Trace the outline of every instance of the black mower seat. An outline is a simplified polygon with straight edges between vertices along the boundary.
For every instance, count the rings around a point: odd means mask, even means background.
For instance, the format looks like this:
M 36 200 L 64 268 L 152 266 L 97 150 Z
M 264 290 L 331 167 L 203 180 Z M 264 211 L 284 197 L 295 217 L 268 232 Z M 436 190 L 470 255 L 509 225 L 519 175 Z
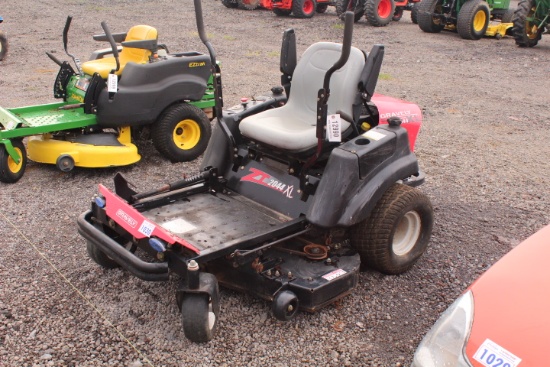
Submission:
M 291 83 L 291 91 L 287 104 L 281 107 L 265 111 L 248 117 L 242 120 L 239 126 L 243 135 L 257 142 L 264 143 L 273 147 L 294 152 L 301 152 L 317 146 L 316 130 L 317 102 L 317 94 L 322 85 L 327 70 L 331 68 L 341 56 L 342 48 L 341 44 L 326 42 L 320 42 L 309 47 L 304 53 L 294 71 Z M 352 117 L 352 106 L 358 89 L 358 82 L 365 63 L 365 53 L 352 46 L 349 58 L 346 64 L 332 75 L 330 82 L 330 97 L 328 101 L 328 115 L 341 111 Z M 344 132 L 351 124 L 341 118 L 342 124 L 341 128 Z
M 116 74 L 116 75 L 120 75 L 123 71 L 127 63 L 132 62 L 140 64 L 145 64 L 149 62 L 149 58 L 152 54 L 151 50 L 147 49 L 130 47 L 122 47 L 122 50 L 119 55 L 120 67 Z M 82 64 L 82 71 L 88 75 L 92 75 L 97 72 L 102 78 L 107 79 L 109 73 L 116 68 L 116 61 L 114 57 L 108 57 L 89 61 Z M 124 41 L 124 42 L 152 40 L 156 41 L 158 36 L 156 28 L 146 25 L 138 25 L 131 28 L 128 32 Z

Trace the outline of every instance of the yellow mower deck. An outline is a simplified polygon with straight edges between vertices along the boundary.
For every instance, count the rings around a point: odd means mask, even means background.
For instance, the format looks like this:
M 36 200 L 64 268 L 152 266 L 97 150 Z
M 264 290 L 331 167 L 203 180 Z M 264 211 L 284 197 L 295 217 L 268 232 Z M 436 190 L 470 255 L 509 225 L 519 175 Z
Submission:
M 118 137 L 114 134 L 101 134 L 102 138 L 108 138 L 106 142 L 86 140 L 87 137 L 91 137 L 100 136 L 99 134 L 88 135 L 81 135 L 73 140 L 59 140 L 54 138 L 49 134 L 29 137 L 27 144 L 27 151 L 29 159 L 39 163 L 58 164 L 59 157 L 70 157 L 76 167 L 99 168 L 129 165 L 138 162 L 141 158 L 135 145 L 131 143 L 131 131 L 129 127 L 122 128 Z

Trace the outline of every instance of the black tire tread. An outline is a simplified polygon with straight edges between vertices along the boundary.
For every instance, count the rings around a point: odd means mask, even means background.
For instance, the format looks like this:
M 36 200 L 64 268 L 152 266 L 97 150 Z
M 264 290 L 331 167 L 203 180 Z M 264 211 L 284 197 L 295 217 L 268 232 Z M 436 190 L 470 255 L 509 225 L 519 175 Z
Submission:
M 87 241 L 87 252 L 90 258 L 97 264 L 106 269 L 115 269 L 121 266 L 114 260 L 110 258 L 96 246 L 96 245 L 89 241 Z
M 197 343 L 204 343 L 210 341 L 213 336 L 215 325 L 213 330 L 208 330 L 208 318 L 209 298 L 207 294 L 186 294 L 182 301 L 181 309 L 183 329 L 185 336 L 190 340 Z
M 8 50 L 8 43 L 6 35 L 2 32 L 0 32 L 0 61 L 4 60 L 5 56 L 6 57 Z
M 490 10 L 488 4 L 482 0 L 467 0 L 462 6 L 457 18 L 457 32 L 463 39 L 478 40 L 483 37 L 489 24 L 490 16 Z M 478 32 L 473 28 L 473 20 L 478 11 L 484 10 L 486 14 L 486 23 L 482 30 Z
M 417 5 L 418 9 L 417 11 L 418 17 L 418 24 L 421 30 L 427 33 L 437 33 L 441 32 L 444 28 L 446 24 L 438 24 L 434 23 L 432 14 L 435 13 L 436 6 L 443 0 L 423 0 Z
M 239 5 L 237 1 L 227 0 L 221 0 L 222 4 L 226 7 L 229 8 L 237 8 Z
M 303 9 L 304 3 L 307 0 L 293 0 L 292 5 L 292 12 L 296 18 L 312 18 L 315 13 L 315 11 L 317 4 L 315 0 L 310 0 L 313 1 L 313 8 L 311 13 L 305 13 Z
M 18 148 L 21 152 L 22 156 L 22 165 L 21 169 L 17 172 L 13 172 L 9 169 L 8 165 L 8 161 L 10 157 L 5 147 L 4 146 L 0 147 L 0 182 L 9 183 L 14 183 L 18 181 L 24 174 L 26 168 L 27 160 L 27 154 L 25 146 L 21 140 L 17 139 L 11 141 L 14 148 Z
M 401 184 L 395 184 L 386 191 L 373 210 L 369 218 L 359 223 L 352 228 L 351 239 L 352 246 L 359 252 L 362 262 L 371 268 L 386 274 L 400 274 L 412 267 L 425 250 L 430 236 L 433 223 L 433 210 L 429 200 L 420 190 Z M 421 237 L 415 246 L 416 252 L 407 262 L 396 263 L 388 250 L 388 243 L 394 230 L 396 222 L 408 211 L 411 206 L 419 207 L 429 213 L 429 219 L 422 223 L 424 233 L 421 233 Z
M 195 106 L 185 103 L 181 103 L 170 107 L 161 115 L 159 119 L 151 128 L 151 135 L 154 145 L 158 152 L 166 158 L 173 162 L 182 162 L 191 161 L 199 157 L 205 151 L 211 136 L 211 126 L 207 116 L 202 110 Z M 182 120 L 182 116 L 186 116 L 196 121 L 201 128 L 201 134 L 200 139 L 196 146 L 188 150 L 183 150 L 179 148 L 174 144 L 172 136 L 173 130 L 173 124 Z
M 514 15 L 512 22 L 513 22 L 513 33 L 516 45 L 520 47 L 532 47 L 536 46 L 541 38 L 542 34 L 544 30 L 542 26 L 537 33 L 537 36 L 533 39 L 529 38 L 526 33 L 526 25 L 527 19 L 535 2 L 534 0 L 521 0 L 519 3 Z
M 366 0 L 365 11 L 365 16 L 369 24 L 373 26 L 378 27 L 387 26 L 392 20 L 393 15 L 395 11 L 395 3 L 391 0 L 392 6 L 392 10 L 391 8 L 390 15 L 386 18 L 381 18 L 378 13 L 378 6 L 381 0 Z

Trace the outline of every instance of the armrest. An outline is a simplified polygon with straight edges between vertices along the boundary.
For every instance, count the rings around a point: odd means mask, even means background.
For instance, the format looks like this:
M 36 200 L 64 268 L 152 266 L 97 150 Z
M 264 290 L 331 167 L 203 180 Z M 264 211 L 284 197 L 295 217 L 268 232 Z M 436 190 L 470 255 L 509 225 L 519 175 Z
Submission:
M 114 33 L 112 35 L 116 43 L 120 43 L 124 41 L 126 39 L 127 33 Z M 93 35 L 93 39 L 96 41 L 108 42 L 107 36 L 105 34 L 101 34 L 99 35 Z

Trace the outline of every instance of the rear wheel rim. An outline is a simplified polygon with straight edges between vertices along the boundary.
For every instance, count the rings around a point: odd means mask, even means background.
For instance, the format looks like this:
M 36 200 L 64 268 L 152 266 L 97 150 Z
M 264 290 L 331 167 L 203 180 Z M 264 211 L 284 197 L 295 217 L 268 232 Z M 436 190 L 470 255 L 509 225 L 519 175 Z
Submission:
M 381 0 L 378 6 L 378 15 L 382 18 L 387 18 L 390 16 L 392 7 L 391 0 Z
M 487 16 L 483 10 L 480 10 L 476 12 L 476 13 L 473 20 L 473 27 L 476 32 L 481 32 L 485 26 L 487 20 Z
M 528 20 L 527 19 L 525 26 L 526 31 L 526 35 L 529 39 L 533 40 L 537 40 L 538 34 L 539 29 L 537 25 L 532 22 Z M 528 18 L 530 18 L 534 16 L 536 8 L 534 6 L 529 13 Z
M 307 0 L 304 2 L 303 9 L 304 13 L 307 14 L 311 13 L 314 9 L 313 8 L 313 1 L 311 0 Z
M 399 222 L 397 226 L 393 237 L 392 248 L 394 253 L 399 256 L 405 255 L 413 249 L 420 236 L 421 230 L 421 218 L 418 212 L 414 211 L 408 211 Z
M 199 142 L 201 136 L 201 132 L 199 124 L 195 121 L 190 119 L 186 119 L 177 123 L 173 131 L 173 141 L 177 147 L 183 150 L 187 150 L 191 149 L 196 146 Z
M 7 164 L 9 171 L 13 173 L 17 173 L 22 169 L 23 165 L 23 157 L 22 152 L 20 148 L 14 147 L 15 150 L 20 157 L 20 162 L 16 163 L 12 157 L 8 156 L 7 160 Z

